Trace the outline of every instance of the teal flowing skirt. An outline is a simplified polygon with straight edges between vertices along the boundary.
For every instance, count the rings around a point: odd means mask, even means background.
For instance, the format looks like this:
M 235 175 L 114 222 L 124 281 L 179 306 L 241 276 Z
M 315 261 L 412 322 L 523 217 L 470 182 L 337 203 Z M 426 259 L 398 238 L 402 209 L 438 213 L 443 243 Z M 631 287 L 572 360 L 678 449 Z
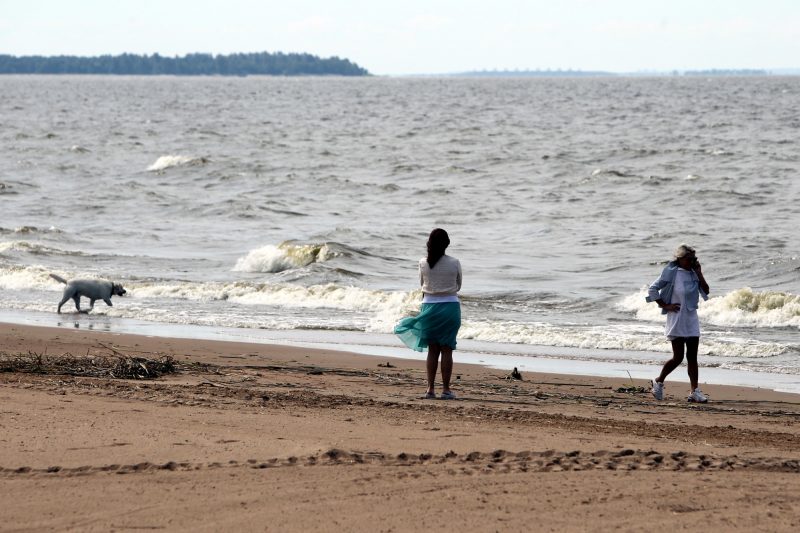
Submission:
M 394 328 L 394 333 L 402 340 L 405 345 L 414 350 L 421 352 L 427 350 L 429 344 L 436 344 L 456 349 L 456 336 L 461 324 L 461 308 L 459 302 L 445 302 L 443 303 L 423 303 L 419 314 L 414 317 L 403 318 Z

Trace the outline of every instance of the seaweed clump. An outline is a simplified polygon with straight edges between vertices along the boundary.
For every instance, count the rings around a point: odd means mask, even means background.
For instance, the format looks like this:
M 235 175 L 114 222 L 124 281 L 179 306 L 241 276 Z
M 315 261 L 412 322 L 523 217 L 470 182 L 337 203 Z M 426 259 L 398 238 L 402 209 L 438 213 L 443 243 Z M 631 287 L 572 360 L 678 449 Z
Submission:
M 178 365 L 172 357 L 166 356 L 155 359 L 142 357 L 120 356 L 109 357 L 101 356 L 92 356 L 80 357 L 69 354 L 58 356 L 50 356 L 33 352 L 22 355 L 16 355 L 0 354 L 0 372 L 13 372 L 52 375 L 63 375 L 104 378 L 129 379 L 152 379 L 178 372 Z

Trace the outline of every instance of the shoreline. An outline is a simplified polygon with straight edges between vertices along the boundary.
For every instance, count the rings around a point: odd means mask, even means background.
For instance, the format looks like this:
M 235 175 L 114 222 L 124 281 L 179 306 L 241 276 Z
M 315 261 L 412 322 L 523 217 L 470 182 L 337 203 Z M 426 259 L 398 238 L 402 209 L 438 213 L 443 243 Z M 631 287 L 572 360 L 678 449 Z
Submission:
M 40 353 L 52 355 L 60 344 L 63 352 L 78 356 L 96 349 L 98 354 L 112 355 L 100 339 L 131 348 L 133 353 L 178 355 L 184 353 L 186 358 L 200 358 L 202 363 L 230 364 L 232 356 L 216 354 L 249 353 L 249 357 L 273 357 L 281 353 L 281 359 L 297 360 L 308 359 L 327 361 L 353 368 L 386 365 L 404 366 L 424 373 L 425 365 L 424 356 L 404 357 L 405 352 L 417 353 L 403 348 L 382 354 L 360 352 L 326 344 L 304 343 L 254 342 L 243 340 L 175 337 L 108 331 L 84 330 L 76 328 L 43 326 L 0 322 L 0 345 L 11 351 Z M 627 376 L 561 372 L 557 369 L 564 364 L 564 360 L 544 358 L 544 371 L 523 367 L 518 369 L 528 381 L 541 382 L 551 380 L 576 381 L 585 386 L 593 385 L 606 388 L 629 387 L 633 386 L 648 388 L 648 380 Z M 715 397 L 727 399 L 744 395 L 778 401 L 800 402 L 800 395 L 794 392 L 754 386 L 723 384 L 709 384 L 701 379 L 704 392 L 713 392 Z M 496 378 L 507 376 L 512 367 L 499 368 L 476 360 L 455 360 L 454 376 L 488 374 Z M 685 399 L 683 389 L 689 390 L 686 375 L 676 376 L 686 365 L 672 373 L 666 385 L 674 400 Z M 576 364 L 586 364 L 577 360 Z M 634 375 L 642 372 L 634 371 Z
M 178 324 L 166 324 L 130 319 L 111 318 L 103 315 L 83 315 L 72 313 L 57 315 L 50 313 L 0 310 L 0 324 L 46 327 L 180 339 L 263 344 L 318 350 L 355 353 L 372 357 L 419 361 L 425 361 L 425 354 L 409 350 L 392 335 L 347 331 L 264 330 Z M 603 355 L 606 359 L 613 355 L 613 361 L 592 357 L 598 350 L 584 350 L 584 359 L 574 357 L 575 349 L 547 346 L 489 343 L 459 339 L 459 348 L 455 353 L 457 364 L 470 364 L 492 369 L 510 371 L 515 368 L 524 373 L 528 372 L 602 378 L 617 378 L 635 382 L 636 386 L 649 386 L 649 381 L 659 373 L 661 366 L 629 362 L 625 362 L 626 352 L 610 352 Z M 735 386 L 795 394 L 800 394 L 800 375 L 727 369 L 703 366 L 700 362 L 700 386 L 717 385 Z M 685 362 L 669 376 L 668 383 L 689 388 Z M 498 354 L 498 346 L 507 352 Z M 662 358 L 665 363 L 669 356 L 665 353 Z
M 666 399 L 657 403 L 647 390 L 626 391 L 629 379 L 523 372 L 523 381 L 507 379 L 508 371 L 461 363 L 454 365 L 454 401 L 424 400 L 425 362 L 287 345 L 135 335 L 124 333 L 0 323 L 2 358 L 47 356 L 174 358 L 179 371 L 150 380 L 78 375 L 48 368 L 48 373 L 0 371 L 0 492 L 15 495 L 14 505 L 0 506 L 0 521 L 13 529 L 102 531 L 136 529 L 261 531 L 268 526 L 281 531 L 414 531 L 422 521 L 427 527 L 465 531 L 530 531 L 533 524 L 550 531 L 641 530 L 641 508 L 653 510 L 650 526 L 672 530 L 696 528 L 697 512 L 702 512 L 704 528 L 713 531 L 795 531 L 800 524 L 800 404 L 798 395 L 741 387 L 710 385 L 708 404 L 687 404 L 682 384 L 668 384 Z M 686 488 L 703 486 L 702 496 Z

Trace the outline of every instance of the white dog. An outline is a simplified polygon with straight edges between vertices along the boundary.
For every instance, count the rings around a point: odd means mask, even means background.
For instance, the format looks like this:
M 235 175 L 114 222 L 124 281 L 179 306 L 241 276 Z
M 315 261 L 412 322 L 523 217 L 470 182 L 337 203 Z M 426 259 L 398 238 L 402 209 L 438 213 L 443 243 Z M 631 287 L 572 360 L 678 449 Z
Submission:
M 108 306 L 112 306 L 111 299 L 113 295 L 123 296 L 127 292 L 122 285 L 105 280 L 72 280 L 68 281 L 58 275 L 50 274 L 51 277 L 61 283 L 66 284 L 62 299 L 58 305 L 57 313 L 61 313 L 61 307 L 70 299 L 74 300 L 75 305 L 79 313 L 87 313 L 92 310 L 96 300 L 103 300 Z M 80 305 L 80 299 L 82 295 L 90 300 L 90 308 L 86 310 L 81 310 Z

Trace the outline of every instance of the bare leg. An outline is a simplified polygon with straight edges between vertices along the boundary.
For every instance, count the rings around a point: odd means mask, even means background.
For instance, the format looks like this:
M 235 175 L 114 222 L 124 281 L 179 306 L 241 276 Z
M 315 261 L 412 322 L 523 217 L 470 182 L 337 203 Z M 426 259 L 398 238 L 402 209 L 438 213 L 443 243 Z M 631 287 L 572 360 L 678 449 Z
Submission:
M 450 391 L 450 383 L 452 374 L 453 362 L 453 349 L 448 346 L 441 346 L 441 359 L 442 361 L 441 366 L 443 386 L 443 392 L 447 392 Z
M 677 338 L 672 340 L 673 358 L 665 363 L 659 376 L 656 381 L 660 383 L 663 383 L 667 376 L 680 365 L 684 357 L 684 338 Z
M 697 360 L 697 356 L 699 344 L 699 337 L 688 337 L 686 340 L 686 355 L 688 367 L 688 373 L 691 385 L 691 390 L 693 391 L 698 387 L 699 373 Z
M 435 386 L 435 379 L 438 367 L 439 354 L 443 351 L 439 344 L 431 343 L 428 347 L 427 365 L 426 366 L 427 372 L 428 388 L 427 392 L 433 395 Z M 444 368 L 444 361 L 443 366 Z

